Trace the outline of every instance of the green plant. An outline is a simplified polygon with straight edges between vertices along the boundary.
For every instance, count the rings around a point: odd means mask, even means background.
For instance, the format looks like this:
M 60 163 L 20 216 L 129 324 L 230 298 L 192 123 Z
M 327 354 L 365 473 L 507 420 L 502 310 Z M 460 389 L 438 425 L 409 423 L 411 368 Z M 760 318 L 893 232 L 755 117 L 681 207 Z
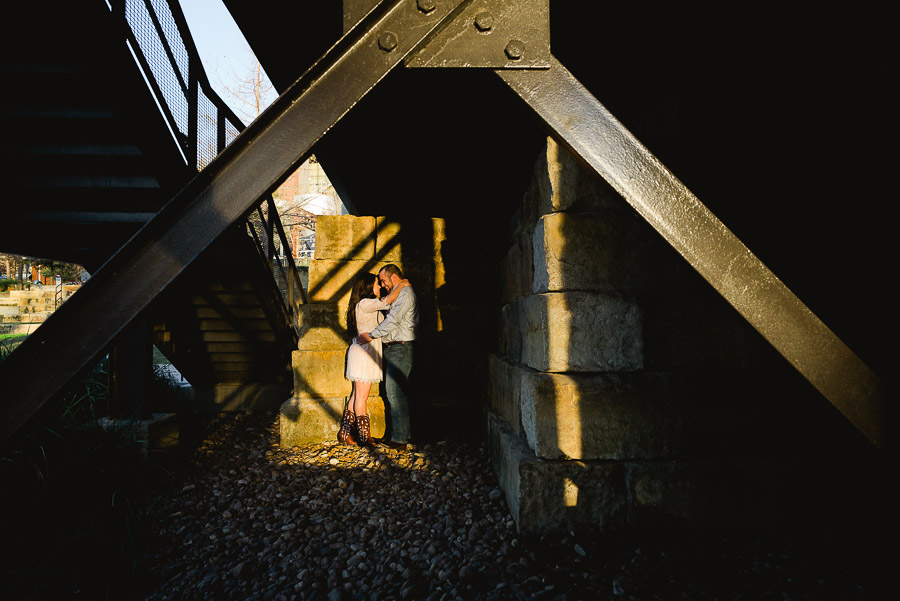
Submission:
M 27 334 L 0 334 L 0 361 L 4 360 L 13 350 L 27 338 Z
M 106 428 L 96 418 L 105 412 L 108 393 L 107 363 L 104 359 L 87 375 L 63 394 L 58 402 L 49 404 L 4 448 L 0 461 L 0 479 L 4 484 L 0 493 L 0 538 L 8 549 L 16 549 L 15 556 L 4 564 L 3 582 L 12 599 L 51 598 L 122 598 L 133 576 L 140 552 L 141 540 L 135 533 L 135 510 L 166 475 L 146 460 L 137 430 L 133 427 Z
M 16 279 L 10 278 L 4 278 L 0 280 L 0 292 L 5 292 L 18 283 Z

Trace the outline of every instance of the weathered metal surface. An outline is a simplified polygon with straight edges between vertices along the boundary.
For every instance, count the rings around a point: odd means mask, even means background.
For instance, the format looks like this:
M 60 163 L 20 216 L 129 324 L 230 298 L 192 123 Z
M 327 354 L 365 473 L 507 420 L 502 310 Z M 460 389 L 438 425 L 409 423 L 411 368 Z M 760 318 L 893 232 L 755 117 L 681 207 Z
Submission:
M 551 59 L 550 44 L 549 0 L 480 0 L 473 3 L 451 24 L 425 46 L 410 56 L 405 63 L 409 67 L 468 67 L 525 69 L 549 68 Z
M 179 193 L 34 334 L 0 365 L 0 380 L 4 381 L 4 398 L 0 408 L 0 440 L 4 440 L 107 348 L 111 341 L 207 247 L 233 223 L 242 218 L 260 198 L 280 183 L 286 175 L 307 157 L 313 145 L 404 57 L 451 19 L 469 0 L 440 1 L 428 15 L 418 10 L 415 3 L 397 0 L 381 4 L 338 42 L 231 145 Z M 39 379 L 26 381 L 14 375 L 37 363 L 48 366 L 48 371 Z M 388 31 L 401 32 L 391 53 L 378 48 L 378 38 Z M 116 308 L 99 314 L 90 310 L 97 305 Z
M 879 447 L 884 445 L 883 387 L 879 378 L 835 335 L 714 215 L 592 95 L 562 64 L 554 58 L 550 70 L 496 70 L 497 74 L 542 118 L 556 137 L 607 181 L 730 303 L 812 384 L 870 440 Z
M 504 68 L 549 68 L 551 55 L 550 45 L 549 0 L 476 0 L 468 5 L 455 20 L 425 46 L 409 56 L 406 62 L 406 67 L 455 67 Z M 344 31 L 348 30 L 378 4 L 378 0 L 344 0 Z M 416 8 L 424 14 L 430 14 L 441 4 L 441 0 L 415 0 Z

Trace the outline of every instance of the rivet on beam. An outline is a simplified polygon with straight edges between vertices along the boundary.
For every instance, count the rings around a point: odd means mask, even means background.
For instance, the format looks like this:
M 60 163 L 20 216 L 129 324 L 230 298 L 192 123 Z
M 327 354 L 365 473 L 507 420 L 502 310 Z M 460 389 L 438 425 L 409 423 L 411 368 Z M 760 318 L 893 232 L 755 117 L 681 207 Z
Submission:
M 381 50 L 385 52 L 391 52 L 397 47 L 398 43 L 397 37 L 394 33 L 390 32 L 385 32 L 378 38 L 378 45 Z
M 490 12 L 486 11 L 482 11 L 476 16 L 475 21 L 475 25 L 478 30 L 482 32 L 486 32 L 491 30 L 493 25 L 494 20 L 493 16 Z
M 524 42 L 517 40 L 511 40 L 507 45 L 505 49 L 505 53 L 510 60 L 520 60 L 523 55 L 525 50 L 525 46 Z

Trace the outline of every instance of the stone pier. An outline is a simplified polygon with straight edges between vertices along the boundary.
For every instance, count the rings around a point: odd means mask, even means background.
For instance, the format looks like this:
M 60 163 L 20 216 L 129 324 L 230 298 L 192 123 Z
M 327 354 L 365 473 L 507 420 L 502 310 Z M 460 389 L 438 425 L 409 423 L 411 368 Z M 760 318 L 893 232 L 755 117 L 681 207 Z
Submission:
M 347 349 L 352 336 L 346 329 L 346 315 L 353 279 L 362 271 L 376 273 L 387 264 L 396 264 L 410 280 L 417 294 L 420 319 L 413 378 L 421 384 L 412 411 L 452 405 L 461 397 L 453 392 L 459 388 L 459 373 L 486 372 L 483 353 L 463 355 L 459 348 L 471 349 L 471 336 L 483 334 L 484 328 L 467 331 L 447 326 L 456 323 L 462 310 L 450 295 L 443 294 L 447 287 L 445 223 L 443 219 L 419 218 L 400 220 L 383 217 L 346 216 L 318 216 L 315 255 L 309 266 L 308 303 L 302 307 L 300 341 L 293 354 L 294 394 L 281 408 L 281 444 L 288 446 L 334 440 L 345 401 L 351 391 L 351 385 L 343 376 Z M 382 437 L 385 428 L 384 406 L 378 384 L 372 386 L 368 403 L 374 437 Z M 465 310 L 466 319 L 484 318 L 485 309 Z M 432 390 L 426 383 L 440 379 L 447 385 Z M 419 419 L 412 424 L 415 431 Z
M 429 418 L 449 432 L 487 436 L 494 468 L 519 531 L 533 533 L 588 528 L 599 530 L 693 528 L 777 528 L 800 516 L 815 528 L 830 516 L 874 497 L 863 458 L 872 447 L 612 189 L 549 138 L 520 205 L 505 224 L 479 223 L 477 210 L 442 218 L 400 220 L 352 216 L 318 217 L 316 254 L 309 267 L 309 304 L 303 308 L 301 339 L 293 356 L 294 391 L 281 410 L 281 444 L 287 446 L 334 440 L 350 384 L 342 378 L 349 339 L 345 317 L 353 277 L 362 270 L 376 273 L 384 264 L 397 263 L 416 287 L 421 319 L 413 379 L 418 386 L 411 408 L 414 439 Z M 384 432 L 384 405 L 378 386 L 373 386 L 369 402 L 374 437 Z
M 500 267 L 503 290 L 498 316 L 501 324 L 497 352 L 490 356 L 488 428 L 494 467 L 520 532 L 541 532 L 589 527 L 604 531 L 626 528 L 731 528 L 775 526 L 793 504 L 813 508 L 822 472 L 855 443 L 855 434 L 722 298 L 688 266 L 602 179 L 582 168 L 550 138 L 511 228 L 509 247 Z

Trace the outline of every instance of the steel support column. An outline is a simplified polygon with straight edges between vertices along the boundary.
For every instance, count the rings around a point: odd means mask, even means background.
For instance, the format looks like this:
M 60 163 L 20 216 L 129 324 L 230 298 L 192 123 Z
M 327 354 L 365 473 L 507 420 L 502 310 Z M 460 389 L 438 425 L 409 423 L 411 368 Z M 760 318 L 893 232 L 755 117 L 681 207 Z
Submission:
M 878 377 L 793 294 L 773 273 L 595 98 L 555 57 L 548 70 L 519 70 L 499 69 L 495 71 L 544 121 L 556 139 L 605 179 L 758 331 L 812 384 L 871 441 L 878 446 L 884 445 L 883 388 Z
M 0 378 L 4 383 L 0 417 L 0 442 L 8 437 L 73 378 L 87 368 L 108 346 L 193 260 L 310 154 L 313 145 L 386 75 L 423 42 L 446 25 L 469 0 L 443 0 L 425 12 L 414 1 L 394 0 L 382 2 L 365 16 L 218 157 L 197 176 L 100 269 L 77 294 L 65 304 L 0 365 Z M 15 376 L 37 362 L 48 367 L 43 377 L 27 382 Z

